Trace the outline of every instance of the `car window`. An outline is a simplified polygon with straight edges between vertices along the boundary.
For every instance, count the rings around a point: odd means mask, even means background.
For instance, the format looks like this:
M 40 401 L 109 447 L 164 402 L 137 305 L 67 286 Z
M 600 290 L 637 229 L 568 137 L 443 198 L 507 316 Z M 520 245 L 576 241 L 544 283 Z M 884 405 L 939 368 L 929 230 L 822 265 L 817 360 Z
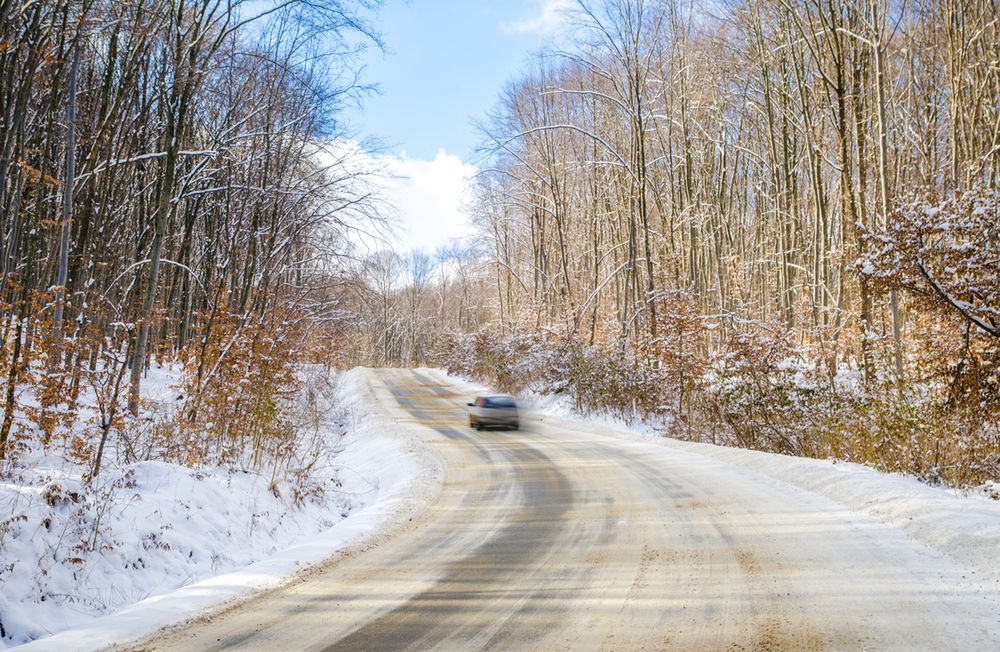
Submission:
M 487 400 L 487 407 L 510 408 L 516 407 L 515 401 L 508 397 L 493 397 L 488 399 Z

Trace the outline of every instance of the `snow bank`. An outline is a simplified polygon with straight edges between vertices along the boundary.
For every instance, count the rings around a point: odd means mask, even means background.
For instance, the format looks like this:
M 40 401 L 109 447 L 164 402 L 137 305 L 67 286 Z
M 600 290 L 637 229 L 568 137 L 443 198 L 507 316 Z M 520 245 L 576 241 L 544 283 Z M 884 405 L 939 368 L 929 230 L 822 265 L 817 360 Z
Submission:
M 980 574 L 1000 578 L 1000 501 L 978 494 L 924 484 L 915 478 L 879 472 L 863 465 L 833 460 L 818 460 L 663 438 L 656 442 L 682 452 L 708 457 L 758 473 L 775 481 L 794 485 L 833 500 L 851 509 L 866 513 L 902 530 L 918 541 L 960 562 Z
M 414 508 L 413 493 L 429 494 L 436 473 L 427 471 L 437 463 L 417 441 L 393 433 L 392 419 L 377 407 L 365 370 L 357 369 L 340 376 L 337 402 L 350 408 L 323 433 L 334 455 L 320 472 L 321 493 L 295 506 L 268 477 L 219 469 L 193 469 L 157 462 L 136 464 L 107 473 L 108 497 L 96 551 L 78 561 L 64 540 L 80 533 L 64 531 L 54 540 L 43 524 L 46 518 L 59 521 L 57 512 L 86 508 L 73 501 L 80 483 L 59 460 L 36 460 L 22 483 L 0 486 L 0 505 L 24 516 L 4 542 L 2 563 L 14 568 L 1 576 L 0 614 L 10 645 L 62 631 L 17 648 L 27 650 L 90 650 L 134 640 L 160 628 L 201 614 L 206 610 L 280 584 L 305 567 L 324 560 Z M 46 487 L 59 484 L 58 497 L 46 500 Z
M 568 420 L 574 428 L 597 435 L 644 441 L 671 448 L 681 454 L 708 457 L 756 474 L 773 482 L 789 484 L 830 499 L 850 509 L 863 512 L 901 530 L 922 543 L 960 562 L 978 574 L 1000 578 L 1000 501 L 980 494 L 927 485 L 912 477 L 883 473 L 862 465 L 834 460 L 818 460 L 680 440 L 663 437 L 653 425 L 641 423 L 629 425 L 617 419 L 603 415 L 582 417 L 573 411 L 570 400 L 559 397 L 531 395 L 525 398 L 532 416 L 539 419 L 555 418 Z M 461 386 L 473 393 L 484 391 L 483 386 L 449 375 L 441 370 L 429 370 L 435 377 Z

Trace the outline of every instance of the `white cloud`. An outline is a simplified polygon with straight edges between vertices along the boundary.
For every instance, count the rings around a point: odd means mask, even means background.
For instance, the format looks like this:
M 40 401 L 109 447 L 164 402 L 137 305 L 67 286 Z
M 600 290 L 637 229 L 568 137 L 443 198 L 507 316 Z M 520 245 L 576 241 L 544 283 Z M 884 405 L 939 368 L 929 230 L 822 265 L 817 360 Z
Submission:
M 575 3 L 571 0 L 541 0 L 540 4 L 530 14 L 510 23 L 503 24 L 501 28 L 504 33 L 513 34 L 522 34 L 533 33 L 545 36 L 550 36 L 556 34 L 564 24 L 567 12 Z
M 440 149 L 433 160 L 412 158 L 404 151 L 396 155 L 370 153 L 358 142 L 351 140 L 332 140 L 317 144 L 316 157 L 331 170 L 331 175 L 342 179 L 339 189 L 345 204 L 372 191 L 376 195 L 375 212 L 388 221 L 388 226 L 368 221 L 373 212 L 359 205 L 355 211 L 348 209 L 338 216 L 354 227 L 348 232 L 348 239 L 365 253 L 390 248 L 402 253 L 418 249 L 431 253 L 453 240 L 470 236 L 475 232 L 468 215 L 470 181 L 479 170 L 459 157 Z
M 396 248 L 401 251 L 420 249 L 431 252 L 453 239 L 469 236 L 474 232 L 466 212 L 469 180 L 477 173 L 477 167 L 463 162 L 458 156 L 439 150 L 434 160 L 409 158 L 405 152 L 393 157 L 381 157 L 390 176 L 384 183 L 385 200 L 398 211 L 399 223 L 396 238 Z

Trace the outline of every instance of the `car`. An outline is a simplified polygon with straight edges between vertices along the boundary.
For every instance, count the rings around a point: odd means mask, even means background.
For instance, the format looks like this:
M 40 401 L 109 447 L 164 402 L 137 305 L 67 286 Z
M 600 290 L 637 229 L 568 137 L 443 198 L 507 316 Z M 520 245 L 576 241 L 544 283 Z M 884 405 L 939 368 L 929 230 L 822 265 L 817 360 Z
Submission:
M 468 403 L 469 411 L 469 427 L 479 430 L 487 426 L 501 426 L 515 430 L 519 430 L 519 416 L 516 401 L 512 396 L 503 394 L 477 396 L 474 402 Z

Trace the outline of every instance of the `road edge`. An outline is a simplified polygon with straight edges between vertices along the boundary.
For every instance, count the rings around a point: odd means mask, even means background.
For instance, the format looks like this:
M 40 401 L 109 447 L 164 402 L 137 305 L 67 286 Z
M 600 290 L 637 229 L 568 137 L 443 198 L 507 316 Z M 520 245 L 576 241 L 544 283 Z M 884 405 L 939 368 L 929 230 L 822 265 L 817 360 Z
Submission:
M 896 473 L 885 473 L 863 465 L 840 460 L 807 458 L 665 437 L 644 425 L 629 426 L 607 418 L 592 419 L 545 406 L 528 408 L 528 419 L 560 419 L 588 434 L 668 448 L 684 455 L 693 455 L 711 459 L 755 474 L 773 483 L 785 484 L 833 501 L 853 511 L 865 514 L 901 531 L 920 543 L 974 571 L 981 578 L 1000 582 L 1000 501 L 950 488 L 930 486 L 912 477 Z M 425 369 L 428 375 L 472 392 L 485 391 L 484 386 L 440 369 Z
M 374 471 L 382 467 L 386 455 L 394 448 L 413 462 L 413 472 L 384 490 L 378 499 L 354 511 L 330 528 L 282 550 L 269 557 L 234 571 L 202 580 L 166 593 L 149 597 L 112 613 L 97 617 L 89 622 L 13 648 L 30 652 L 62 652 L 113 649 L 140 644 L 195 622 L 208 620 L 333 567 L 341 561 L 370 549 L 405 530 L 434 500 L 441 491 L 443 463 L 415 433 L 424 426 L 415 423 L 400 427 L 403 416 L 391 413 L 392 402 L 380 401 L 373 371 L 367 368 L 355 368 L 354 372 L 364 377 L 357 414 L 359 423 L 352 433 L 355 437 L 373 437 L 382 440 L 357 456 L 357 468 L 368 466 Z

